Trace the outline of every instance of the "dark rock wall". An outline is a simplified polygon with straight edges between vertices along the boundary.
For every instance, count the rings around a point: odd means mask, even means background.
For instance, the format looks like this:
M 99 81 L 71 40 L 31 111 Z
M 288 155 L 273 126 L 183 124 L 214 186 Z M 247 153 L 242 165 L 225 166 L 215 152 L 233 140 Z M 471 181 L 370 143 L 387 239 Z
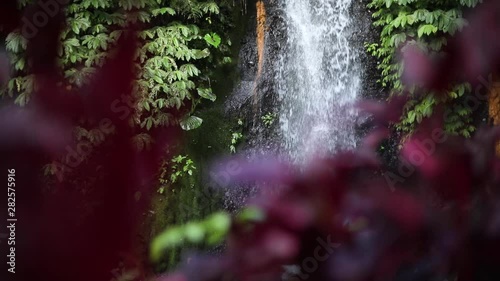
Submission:
M 360 50 L 358 59 L 362 67 L 361 82 L 361 87 L 360 98 L 382 102 L 386 101 L 390 90 L 382 87 L 377 81 L 381 76 L 380 72 L 377 68 L 378 62 L 376 58 L 366 52 L 365 43 L 374 43 L 379 42 L 379 36 L 380 30 L 373 26 L 373 22 L 372 13 L 375 12 L 370 10 L 366 7 L 372 0 L 354 0 L 351 8 L 351 12 L 355 21 L 355 31 L 353 35 L 352 42 L 356 49 Z M 390 139 L 383 142 L 378 151 L 384 165 L 391 170 L 397 169 L 399 161 L 397 156 L 399 150 L 398 148 L 400 137 L 397 132 L 394 131 Z M 368 120 L 360 120 L 358 127 L 358 136 L 360 140 L 371 128 Z
M 262 71 L 259 76 L 259 59 L 257 41 L 257 12 L 256 5 L 257 1 L 251 0 L 248 4 L 248 11 L 252 16 L 247 34 L 244 38 L 240 54 L 240 60 L 238 66 L 241 78 L 233 93 L 233 97 L 227 101 L 227 108 L 230 113 L 240 116 L 245 122 L 245 136 L 248 142 L 240 148 L 245 149 L 251 147 L 271 148 L 276 146 L 275 143 L 278 139 L 277 132 L 278 121 L 274 122 L 272 126 L 267 127 L 263 125 L 261 118 L 264 115 L 270 113 L 276 113 L 279 107 L 278 98 L 274 76 L 275 70 L 275 61 L 280 51 L 280 46 L 286 39 L 286 28 L 282 10 L 277 0 L 266 0 L 262 1 L 265 8 L 265 24 L 264 53 L 262 65 Z
M 276 59 L 286 42 L 286 22 L 280 0 L 263 0 L 266 10 L 266 23 L 265 50 L 262 76 L 257 77 L 258 67 L 257 36 L 256 0 L 248 2 L 249 12 L 252 16 L 249 27 L 240 51 L 239 70 L 241 74 L 241 80 L 233 93 L 233 97 L 228 102 L 228 110 L 242 117 L 245 121 L 246 126 L 245 131 L 247 142 L 242 148 L 254 148 L 258 147 L 267 150 L 277 150 L 279 145 L 275 142 L 279 141 L 279 121 L 274 122 L 272 126 L 268 127 L 262 125 L 261 117 L 268 113 L 277 113 L 279 106 L 279 98 L 276 90 L 275 75 Z M 372 14 L 367 8 L 368 0 L 354 0 L 351 7 L 351 13 L 353 20 L 351 43 L 358 53 L 358 62 L 361 67 L 361 85 L 359 98 L 376 99 L 382 101 L 386 99 L 388 91 L 380 86 L 377 82 L 380 76 L 377 66 L 377 60 L 366 52 L 363 44 L 377 42 L 379 32 L 372 24 Z M 396 148 L 395 144 L 387 144 L 384 155 L 389 163 Z M 363 124 L 365 120 L 360 120 L 357 131 L 360 139 L 369 130 L 369 126 Z M 253 94 L 257 95 L 257 104 L 254 100 Z

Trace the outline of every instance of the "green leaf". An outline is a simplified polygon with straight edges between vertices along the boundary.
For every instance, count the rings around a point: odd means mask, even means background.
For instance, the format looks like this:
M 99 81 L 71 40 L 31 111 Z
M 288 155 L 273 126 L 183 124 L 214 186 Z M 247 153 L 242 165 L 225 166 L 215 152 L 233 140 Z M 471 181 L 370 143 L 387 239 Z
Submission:
M 23 107 L 28 103 L 29 99 L 29 98 L 26 92 L 22 92 L 24 93 L 19 94 L 15 100 L 14 103 L 22 107 Z
M 205 235 L 205 230 L 200 224 L 194 223 L 190 223 L 185 226 L 185 234 L 188 241 L 194 243 L 198 243 L 202 241 Z
M 72 38 L 67 40 L 63 43 L 65 47 L 66 46 L 76 47 L 80 46 L 80 44 L 77 38 Z
M 183 240 L 183 229 L 180 227 L 175 227 L 169 229 L 161 234 L 155 238 L 151 244 L 151 259 L 154 261 L 158 261 L 161 257 L 162 253 L 165 249 L 173 247 L 181 244 Z
M 420 26 L 417 33 L 419 38 L 421 38 L 424 34 L 426 35 L 430 35 L 436 33 L 438 30 L 439 29 L 435 26 L 431 24 L 428 24 Z
M 146 122 L 146 129 L 149 130 L 151 129 L 153 124 L 153 120 L 150 118 L 148 118 Z
M 195 58 L 198 59 L 202 59 L 208 57 L 210 55 L 210 51 L 208 49 L 204 49 L 202 50 L 193 50 Z
M 148 101 L 144 101 L 143 104 L 144 109 L 146 109 L 146 111 L 150 111 L 150 106 Z
M 198 76 L 200 72 L 198 68 L 195 65 L 191 64 L 185 64 L 180 67 L 180 71 L 187 73 L 189 77 L 196 76 Z
M 164 82 L 162 78 L 158 76 L 153 76 L 153 80 L 157 83 L 160 84 L 164 84 Z
M 219 6 L 214 2 L 205 2 L 207 3 L 202 3 L 200 6 L 201 10 L 205 13 L 219 14 L 220 10 L 219 11 Z
M 266 216 L 265 212 L 261 209 L 254 207 L 249 207 L 244 209 L 243 209 L 237 218 L 241 221 L 244 222 L 260 222 L 265 220 Z
M 207 43 L 208 44 L 213 46 L 216 48 L 218 48 L 221 43 L 221 38 L 218 34 L 214 33 L 210 33 L 212 34 L 206 34 L 204 37 L 204 38 Z
M 214 94 L 213 93 L 211 88 L 198 88 L 198 93 L 201 97 L 212 101 L 213 102 L 217 99 L 216 95 Z
M 166 13 L 173 16 L 174 14 L 175 16 L 176 12 L 174 9 L 167 7 L 163 7 L 165 8 L 161 8 L 152 10 L 152 14 L 153 16 L 164 15 Z
M 202 124 L 203 123 L 203 119 L 200 118 L 195 116 L 187 116 L 180 121 L 180 125 L 183 130 L 187 131 L 199 128 Z
M 214 214 L 206 220 L 206 226 L 210 231 L 207 238 L 207 243 L 212 244 L 216 244 L 222 242 L 229 230 L 231 225 L 231 217 L 226 213 L 221 212 Z
M 154 261 L 160 261 L 162 254 L 166 249 L 177 247 L 183 244 L 185 240 L 192 243 L 201 243 L 205 237 L 208 244 L 214 244 L 219 243 L 226 237 L 231 225 L 231 218 L 229 214 L 222 212 L 218 212 L 199 222 L 191 222 L 186 225 L 170 227 L 154 239 L 151 244 L 150 253 L 151 259 Z

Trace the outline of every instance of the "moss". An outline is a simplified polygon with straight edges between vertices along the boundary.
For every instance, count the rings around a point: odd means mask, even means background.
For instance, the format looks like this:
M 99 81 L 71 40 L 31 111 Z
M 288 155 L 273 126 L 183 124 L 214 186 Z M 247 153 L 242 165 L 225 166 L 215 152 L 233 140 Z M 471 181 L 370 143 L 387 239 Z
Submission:
M 199 220 L 221 209 L 223 197 L 217 190 L 211 190 L 207 189 L 209 183 L 202 176 L 207 174 L 211 162 L 214 158 L 228 153 L 233 129 L 238 126 L 236 119 L 228 119 L 220 107 L 206 109 L 196 114 L 205 120 L 201 128 L 185 133 L 181 154 L 186 155 L 195 162 L 196 169 L 192 176 L 181 176 L 178 181 L 165 189 L 163 194 L 158 194 L 154 196 L 152 208 L 154 214 L 152 218 L 151 227 L 149 238 L 152 239 L 164 230 L 170 225 L 178 225 L 194 220 Z M 176 249 L 167 252 L 164 261 L 156 266 L 156 271 L 161 272 L 173 269 L 178 263 L 182 255 L 182 249 Z
M 183 176 L 174 184 L 165 189 L 163 194 L 155 195 L 152 208 L 154 213 L 151 224 L 150 240 L 171 225 L 183 224 L 192 220 L 201 219 L 222 208 L 222 196 L 213 191 L 207 191 L 207 183 L 203 180 L 203 175 L 208 173 L 209 164 L 214 158 L 228 153 L 233 129 L 238 126 L 236 118 L 229 118 L 224 114 L 222 105 L 206 108 L 195 114 L 205 120 L 200 128 L 185 133 L 182 143 L 183 147 L 179 153 L 187 156 L 195 162 L 196 170 L 192 176 Z M 160 272 L 173 269 L 181 259 L 181 249 L 175 249 L 168 252 L 164 261 L 155 268 Z

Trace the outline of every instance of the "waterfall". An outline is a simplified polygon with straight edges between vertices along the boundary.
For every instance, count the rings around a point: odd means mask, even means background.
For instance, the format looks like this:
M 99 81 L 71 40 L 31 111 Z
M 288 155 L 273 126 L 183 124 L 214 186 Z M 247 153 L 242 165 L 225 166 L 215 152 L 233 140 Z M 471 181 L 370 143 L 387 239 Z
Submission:
M 279 113 L 281 142 L 284 150 L 293 160 L 300 163 L 306 161 L 315 155 L 324 155 L 342 149 L 352 148 L 356 145 L 355 130 L 356 111 L 351 106 L 356 99 L 360 84 L 360 68 L 357 61 L 357 53 L 349 42 L 352 29 L 352 19 L 349 13 L 352 0 L 282 0 L 287 28 L 287 40 L 281 48 L 277 61 L 276 80 L 281 108 Z
M 252 161 L 258 161 L 269 156 L 281 155 L 283 160 L 292 160 L 299 166 L 313 159 L 315 155 L 324 156 L 343 149 L 350 149 L 356 146 L 356 124 L 357 114 L 352 106 L 361 90 L 361 67 L 357 52 L 359 38 L 353 38 L 352 34 L 355 30 L 350 12 L 353 0 L 277 0 L 273 1 L 258 1 L 255 9 L 256 21 L 251 37 L 242 48 L 239 60 L 242 78 L 235 90 L 228 107 L 237 112 L 242 108 L 249 108 L 246 119 L 251 121 L 251 127 L 247 133 L 248 143 L 244 151 L 245 157 Z M 258 185 L 251 183 L 231 187 L 226 190 L 224 208 L 237 211 L 250 198 L 259 192 Z M 263 117 L 269 113 L 277 114 L 271 125 L 263 124 Z M 261 15 L 266 15 L 265 22 Z M 270 189 L 266 186 L 266 192 Z

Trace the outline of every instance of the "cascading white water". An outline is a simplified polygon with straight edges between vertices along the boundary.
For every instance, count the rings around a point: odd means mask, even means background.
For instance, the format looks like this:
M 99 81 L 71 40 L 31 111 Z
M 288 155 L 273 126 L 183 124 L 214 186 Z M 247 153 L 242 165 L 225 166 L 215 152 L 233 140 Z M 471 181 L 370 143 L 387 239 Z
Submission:
M 287 41 L 278 59 L 277 74 L 276 80 L 278 85 L 279 96 L 282 106 L 280 113 L 280 124 L 283 146 L 289 156 L 299 163 L 306 161 L 315 155 L 321 155 L 334 152 L 340 149 L 351 148 L 356 145 L 355 128 L 356 111 L 351 107 L 356 98 L 360 83 L 360 76 L 356 58 L 356 52 L 350 44 L 348 39 L 352 28 L 352 17 L 348 14 L 352 0 L 282 0 L 285 12 L 287 27 Z
M 269 132 L 270 128 L 264 125 L 260 118 L 255 117 L 251 134 L 254 138 L 246 155 L 252 161 L 268 154 L 284 152 L 284 159 L 290 158 L 300 165 L 309 161 L 317 155 L 324 156 L 342 149 L 354 148 L 356 144 L 355 125 L 357 115 L 352 106 L 356 99 L 360 86 L 360 68 L 356 49 L 351 44 L 351 33 L 354 29 L 354 20 L 349 13 L 351 3 L 355 0 L 279 0 L 267 2 L 268 8 L 267 19 L 270 27 L 265 42 L 266 56 L 263 66 L 262 76 L 257 75 L 256 82 L 265 86 L 256 88 L 254 80 L 243 80 L 235 94 L 235 98 L 255 100 L 253 94 L 258 94 L 260 98 L 266 98 L 265 93 L 278 94 L 279 140 L 274 131 L 270 134 L 261 134 L 265 131 Z M 245 185 L 227 189 L 225 200 L 226 209 L 237 209 L 258 192 L 257 185 Z M 259 57 L 248 48 L 241 62 L 250 57 Z M 257 112 L 253 107 L 253 114 L 268 114 L 269 106 L 265 110 Z M 276 147 L 277 142 L 282 143 Z

